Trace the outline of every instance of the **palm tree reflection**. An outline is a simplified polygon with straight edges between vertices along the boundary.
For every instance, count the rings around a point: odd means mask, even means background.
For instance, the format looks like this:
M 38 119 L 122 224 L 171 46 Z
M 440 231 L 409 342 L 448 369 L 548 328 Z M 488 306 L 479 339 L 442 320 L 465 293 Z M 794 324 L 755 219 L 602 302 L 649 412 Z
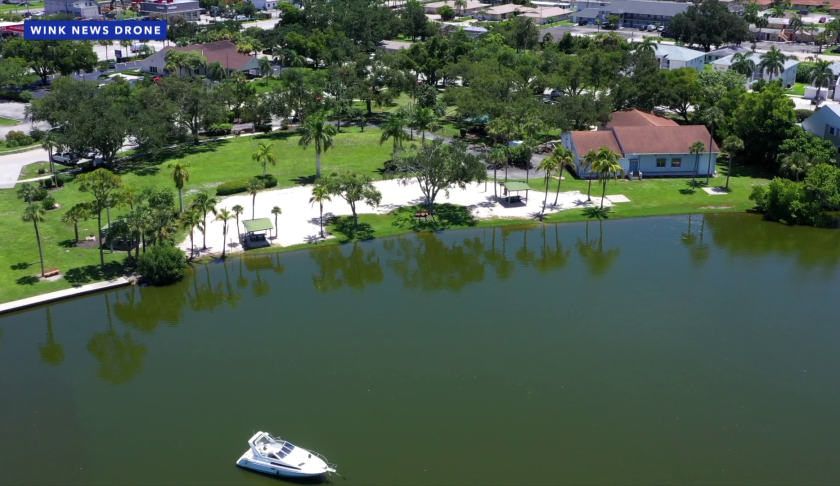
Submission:
M 47 325 L 47 341 L 39 346 L 39 351 L 42 361 L 51 365 L 56 366 L 65 360 L 65 354 L 62 346 L 54 340 L 53 325 L 51 313 L 51 306 L 45 306 Z
M 599 236 L 597 240 L 590 240 L 589 235 L 589 221 L 586 222 L 585 235 L 585 241 L 578 239 L 576 246 L 577 250 L 593 276 L 601 276 L 607 273 L 612 266 L 614 265 L 620 254 L 620 248 L 614 248 L 605 251 L 603 247 L 603 220 L 599 220 Z
M 106 306 L 108 325 L 108 330 L 96 334 L 89 340 L 87 349 L 100 363 L 98 374 L 102 380 L 115 385 L 129 381 L 142 371 L 143 359 L 147 352 L 145 345 L 135 342 L 130 333 L 126 332 L 121 337 L 114 329 L 111 313 L 111 309 L 108 292 L 104 296 Z

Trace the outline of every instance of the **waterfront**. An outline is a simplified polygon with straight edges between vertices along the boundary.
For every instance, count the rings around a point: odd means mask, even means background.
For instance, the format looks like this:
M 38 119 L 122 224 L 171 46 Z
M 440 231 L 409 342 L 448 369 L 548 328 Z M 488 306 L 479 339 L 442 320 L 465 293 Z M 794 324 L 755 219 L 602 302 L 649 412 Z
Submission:
M 0 318 L 0 383 L 4 401 L 0 418 L 0 484 L 277 484 L 234 466 L 253 430 L 265 429 L 328 456 L 350 484 L 577 484 L 592 483 L 743 484 L 838 483 L 840 471 L 833 454 L 840 442 L 838 377 L 840 333 L 835 302 L 840 284 L 840 232 L 787 227 L 744 214 L 721 214 L 686 216 L 417 234 L 317 250 L 244 257 L 197 267 L 195 275 L 175 287 L 119 289 Z

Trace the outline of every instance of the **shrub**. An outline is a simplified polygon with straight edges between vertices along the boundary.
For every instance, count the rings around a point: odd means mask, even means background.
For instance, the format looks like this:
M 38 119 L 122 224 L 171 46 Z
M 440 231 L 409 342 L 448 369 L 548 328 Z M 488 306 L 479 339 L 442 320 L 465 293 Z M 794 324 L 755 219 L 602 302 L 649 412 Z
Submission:
M 156 245 L 140 255 L 138 263 L 138 271 L 147 284 L 159 286 L 172 284 L 180 280 L 184 277 L 187 266 L 186 256 L 183 251 L 174 246 L 166 245 Z
M 42 201 L 49 196 L 48 191 L 43 187 L 39 187 L 35 192 L 33 196 L 33 201 Z
M 246 192 L 248 183 L 252 178 L 243 179 L 227 182 L 221 185 L 216 188 L 216 194 L 219 196 L 223 196 Z M 270 174 L 264 177 L 260 176 L 255 177 L 263 182 L 266 188 L 272 188 L 277 186 L 278 180 L 272 175 Z
M 46 135 L 47 132 L 36 127 L 31 129 L 29 135 L 31 138 L 37 142 L 41 141 Z
M 61 187 L 63 187 L 66 182 L 70 182 L 74 179 L 74 175 L 65 174 L 61 174 L 56 177 L 56 186 L 60 188 Z
M 40 175 L 44 175 L 46 173 L 46 169 L 42 168 L 38 168 L 40 169 L 37 169 L 37 174 Z
M 813 111 L 809 109 L 796 109 L 795 112 L 798 124 L 802 122 L 809 117 L 814 114 L 814 111 Z
M 800 225 L 823 226 L 827 224 L 827 218 L 820 203 L 809 196 L 804 187 L 803 183 L 780 178 L 775 178 L 768 186 L 755 186 L 749 198 L 755 202 L 757 211 L 763 213 L 768 220 L 775 221 L 787 225 Z
M 0 99 L 6 99 L 12 101 L 28 103 L 32 100 L 32 96 L 31 92 L 27 91 L 4 90 L 0 90 Z
M 212 136 L 216 136 L 227 135 L 231 133 L 233 125 L 229 123 L 221 123 L 219 124 L 214 124 L 210 126 L 207 130 L 207 135 Z
M 441 20 L 448 21 L 454 19 L 456 13 L 454 9 L 447 5 L 445 5 L 437 9 L 437 14 L 441 16 Z
M 25 134 L 23 131 L 10 131 L 6 136 L 6 145 L 9 147 L 21 147 L 31 145 L 36 142 L 33 138 Z
M 47 189 L 52 189 L 54 186 L 55 185 L 52 178 L 47 179 L 43 180 L 43 187 L 45 187 Z
M 811 83 L 811 74 L 816 64 L 812 62 L 800 62 L 797 68 L 796 78 L 796 82 L 801 83 Z
M 229 121 L 227 122 L 232 124 L 235 120 L 236 116 L 234 111 L 231 110 L 226 113 L 226 119 Z
M 44 210 L 48 211 L 54 209 L 56 205 L 55 199 L 51 196 L 48 196 L 43 199 L 41 203 Z

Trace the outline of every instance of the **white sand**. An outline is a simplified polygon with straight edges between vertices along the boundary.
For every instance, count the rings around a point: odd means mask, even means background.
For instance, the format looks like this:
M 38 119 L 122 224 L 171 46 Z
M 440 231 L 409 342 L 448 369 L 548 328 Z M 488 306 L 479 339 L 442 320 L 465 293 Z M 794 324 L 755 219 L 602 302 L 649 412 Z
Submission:
M 312 186 L 260 192 L 256 197 L 256 207 L 253 215 L 257 218 L 270 218 L 273 225 L 275 220 L 270 210 L 275 206 L 279 206 L 283 212 L 277 219 L 278 237 L 270 240 L 273 245 L 287 246 L 317 241 L 319 237 L 319 206 L 309 204 Z M 494 201 L 493 183 L 489 182 L 486 191 L 484 183 L 469 185 L 465 190 L 451 189 L 448 199 L 441 191 L 435 203 L 450 203 L 469 207 L 475 217 L 480 219 L 501 218 L 536 219 L 541 211 L 545 192 L 529 191 L 529 201 L 523 205 L 504 206 L 504 200 L 499 203 Z M 424 198 L 416 183 L 402 185 L 396 180 L 374 182 L 382 194 L 382 204 L 375 208 L 362 203 L 357 204 L 357 213 L 387 213 L 398 207 L 424 203 Z M 202 234 L 197 229 L 194 235 L 197 251 L 201 254 L 221 254 L 223 242 L 222 222 L 214 221 L 213 215 L 208 215 L 207 250 L 201 252 Z M 546 214 L 573 208 L 580 208 L 586 206 L 586 195 L 578 191 L 561 192 L 556 207 L 552 205 L 555 196 L 553 192 L 549 194 Z M 237 195 L 222 199 L 216 209 L 231 208 L 239 203 L 245 210 L 240 219 L 240 229 L 244 231 L 241 220 L 252 219 L 252 197 L 248 195 Z M 351 215 L 350 206 L 342 199 L 334 195 L 332 201 L 324 203 L 324 217 Z M 243 250 L 238 243 L 235 219 L 229 225 L 227 241 L 229 253 Z M 187 237 L 179 246 L 189 253 L 190 241 Z M 592 204 L 600 205 L 600 197 L 592 196 Z M 612 206 L 607 197 L 603 206 Z M 273 230 L 268 237 L 273 238 Z

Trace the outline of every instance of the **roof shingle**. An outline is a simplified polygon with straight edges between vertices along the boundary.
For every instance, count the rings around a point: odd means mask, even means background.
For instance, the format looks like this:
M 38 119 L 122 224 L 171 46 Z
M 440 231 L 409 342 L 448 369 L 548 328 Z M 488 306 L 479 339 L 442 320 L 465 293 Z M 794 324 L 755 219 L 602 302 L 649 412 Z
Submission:
M 611 114 L 611 121 L 605 126 L 610 127 L 646 126 L 679 126 L 676 122 L 670 119 L 643 112 L 637 109 L 629 109 L 631 110 L 616 111 Z
M 616 127 L 612 129 L 625 154 L 683 154 L 690 153 L 690 146 L 698 140 L 708 147 L 708 143 L 710 136 L 708 129 L 702 125 L 690 125 L 688 126 L 634 126 Z M 712 142 L 712 152 L 721 152 L 716 143 Z
M 597 151 L 602 147 L 606 147 L 621 156 L 622 152 L 614 133 L 608 130 L 606 131 L 571 131 L 571 137 L 577 154 L 582 157 L 591 150 Z

